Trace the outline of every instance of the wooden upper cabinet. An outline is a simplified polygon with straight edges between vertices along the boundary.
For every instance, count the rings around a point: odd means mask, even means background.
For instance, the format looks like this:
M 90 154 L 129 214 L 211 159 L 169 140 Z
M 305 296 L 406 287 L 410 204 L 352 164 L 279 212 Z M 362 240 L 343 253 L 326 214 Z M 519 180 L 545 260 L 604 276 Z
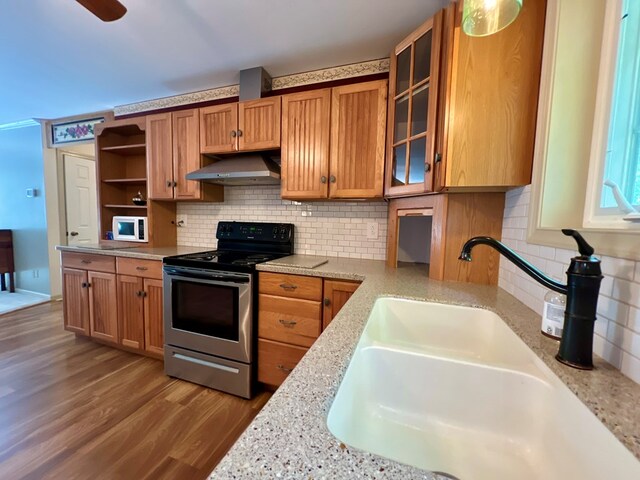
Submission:
M 85 335 L 89 335 L 90 331 L 89 310 L 88 281 L 87 271 L 70 268 L 62 268 L 62 275 L 63 300 L 64 322 L 64 328 L 69 331 Z
M 383 196 L 383 182 L 385 151 L 385 140 L 387 101 L 387 80 L 381 80 L 332 88 L 330 155 L 329 198 L 374 198 Z
M 118 343 L 118 326 L 117 293 L 116 274 L 88 271 L 90 326 L 90 335 L 95 338 L 113 343 Z
M 280 148 L 280 137 L 281 97 L 278 96 L 247 101 L 213 106 L 200 109 L 200 153 L 215 154 L 232 153 L 238 151 L 267 150 Z
M 147 161 L 148 195 L 150 199 L 173 199 L 173 183 L 174 179 L 173 166 L 172 139 L 172 113 L 164 113 L 160 114 L 150 115 L 146 117 L 147 147 L 146 151 Z
M 465 35 L 461 30 L 462 2 L 448 10 L 449 21 L 444 33 L 444 43 L 449 45 L 445 59 L 451 63 L 446 66 L 443 96 L 448 99 L 448 107 L 444 117 L 443 160 L 440 188 L 459 189 L 489 186 L 506 188 L 530 183 L 534 149 L 546 7 L 546 0 L 524 2 L 521 12 L 513 23 L 498 33 L 486 37 L 476 38 Z
M 281 142 L 281 96 L 272 97 L 240 102 L 238 105 L 238 127 L 237 134 L 239 151 L 262 150 L 275 149 L 280 148 Z
M 238 110 L 237 103 L 232 103 L 228 104 L 218 105 L 200 109 L 200 153 L 230 153 L 237 150 L 237 138 Z
M 200 119 L 198 109 L 191 109 L 172 113 L 173 149 L 173 176 L 175 184 L 174 198 L 179 199 L 199 199 L 201 195 L 201 183 L 197 181 L 189 180 L 185 178 L 187 174 L 200 168 L 201 164 L 199 135 L 200 135 L 199 125 Z
M 400 42 L 391 54 L 388 117 L 387 160 L 388 165 L 385 180 L 385 195 L 389 197 L 421 194 L 433 191 L 433 181 L 432 176 L 436 141 L 443 13 L 439 12 Z
M 149 199 L 156 200 L 196 200 L 223 201 L 223 187 L 186 179 L 186 175 L 202 167 L 203 163 L 200 147 L 201 129 L 201 111 L 197 109 L 189 109 L 165 114 L 151 115 L 147 117 L 147 126 L 149 133 L 147 137 L 147 173 L 149 181 Z M 156 209 L 161 208 L 156 205 Z
M 328 194 L 329 148 L 329 142 L 331 123 L 331 89 L 323 89 L 285 95 L 282 98 L 282 131 L 281 164 L 282 177 L 281 186 L 281 198 L 308 199 L 326 198 Z

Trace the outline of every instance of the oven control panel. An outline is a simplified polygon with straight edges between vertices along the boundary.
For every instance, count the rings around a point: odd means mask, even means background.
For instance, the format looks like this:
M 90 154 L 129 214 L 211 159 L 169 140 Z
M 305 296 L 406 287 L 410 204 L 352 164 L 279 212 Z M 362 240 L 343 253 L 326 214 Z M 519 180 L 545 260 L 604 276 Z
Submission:
M 219 222 L 217 229 L 216 238 L 220 240 L 234 240 L 243 241 L 247 240 L 269 242 L 290 242 L 293 236 L 293 224 L 275 223 L 243 222 Z

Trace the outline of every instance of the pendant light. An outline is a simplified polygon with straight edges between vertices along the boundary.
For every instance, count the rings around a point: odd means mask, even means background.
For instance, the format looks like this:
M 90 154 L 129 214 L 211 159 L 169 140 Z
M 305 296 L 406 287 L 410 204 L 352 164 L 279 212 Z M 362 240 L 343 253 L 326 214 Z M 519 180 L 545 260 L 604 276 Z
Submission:
M 522 7 L 523 0 L 464 0 L 462 23 L 462 29 L 467 35 L 478 37 L 487 36 L 495 33 L 505 28 L 515 20 L 519 13 Z

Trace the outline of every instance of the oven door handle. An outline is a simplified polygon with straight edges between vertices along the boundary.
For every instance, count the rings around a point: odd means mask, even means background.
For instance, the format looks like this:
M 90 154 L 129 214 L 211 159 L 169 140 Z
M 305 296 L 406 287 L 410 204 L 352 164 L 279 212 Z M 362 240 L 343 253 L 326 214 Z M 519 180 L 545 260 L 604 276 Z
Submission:
M 250 283 L 250 276 L 242 276 L 230 274 L 226 274 L 222 272 L 199 272 L 185 269 L 175 268 L 165 266 L 163 271 L 172 278 L 188 280 L 191 279 L 196 279 L 216 281 L 228 283 L 238 283 L 243 284 Z

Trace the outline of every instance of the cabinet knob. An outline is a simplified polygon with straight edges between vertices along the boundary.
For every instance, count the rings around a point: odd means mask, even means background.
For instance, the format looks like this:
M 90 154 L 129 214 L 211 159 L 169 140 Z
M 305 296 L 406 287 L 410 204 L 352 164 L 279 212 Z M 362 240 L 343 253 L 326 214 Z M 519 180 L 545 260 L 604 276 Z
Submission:
M 81 287 L 84 288 L 88 288 L 88 283 L 86 282 L 82 282 Z
M 172 182 L 169 180 L 166 181 L 166 186 L 169 187 L 173 186 L 172 185 Z
M 332 183 L 336 183 L 336 177 L 333 175 L 331 175 L 330 178 L 330 182 Z
M 324 298 L 323 302 L 325 307 L 326 305 L 327 307 L 331 305 L 331 300 L 328 298 Z
M 327 182 L 327 178 L 326 176 L 322 176 L 321 178 L 321 182 L 322 184 L 326 184 Z
M 237 130 L 237 136 L 240 137 L 244 134 L 243 133 L 242 130 L 238 129 L 240 130 Z
M 71 231 L 70 234 L 70 236 L 74 237 L 79 235 L 79 233 L 75 231 Z
M 231 137 L 234 138 L 237 136 L 237 132 L 234 130 L 232 130 L 231 133 Z
M 172 182 L 172 186 L 175 187 L 177 187 L 177 182 L 173 181 L 175 182 Z
M 442 158 L 442 154 L 438 152 L 436 152 L 434 158 L 434 162 L 437 163 L 441 162 Z
M 427 173 L 431 170 L 431 166 L 430 163 L 426 162 L 425 165 L 425 172 L 427 172 Z

